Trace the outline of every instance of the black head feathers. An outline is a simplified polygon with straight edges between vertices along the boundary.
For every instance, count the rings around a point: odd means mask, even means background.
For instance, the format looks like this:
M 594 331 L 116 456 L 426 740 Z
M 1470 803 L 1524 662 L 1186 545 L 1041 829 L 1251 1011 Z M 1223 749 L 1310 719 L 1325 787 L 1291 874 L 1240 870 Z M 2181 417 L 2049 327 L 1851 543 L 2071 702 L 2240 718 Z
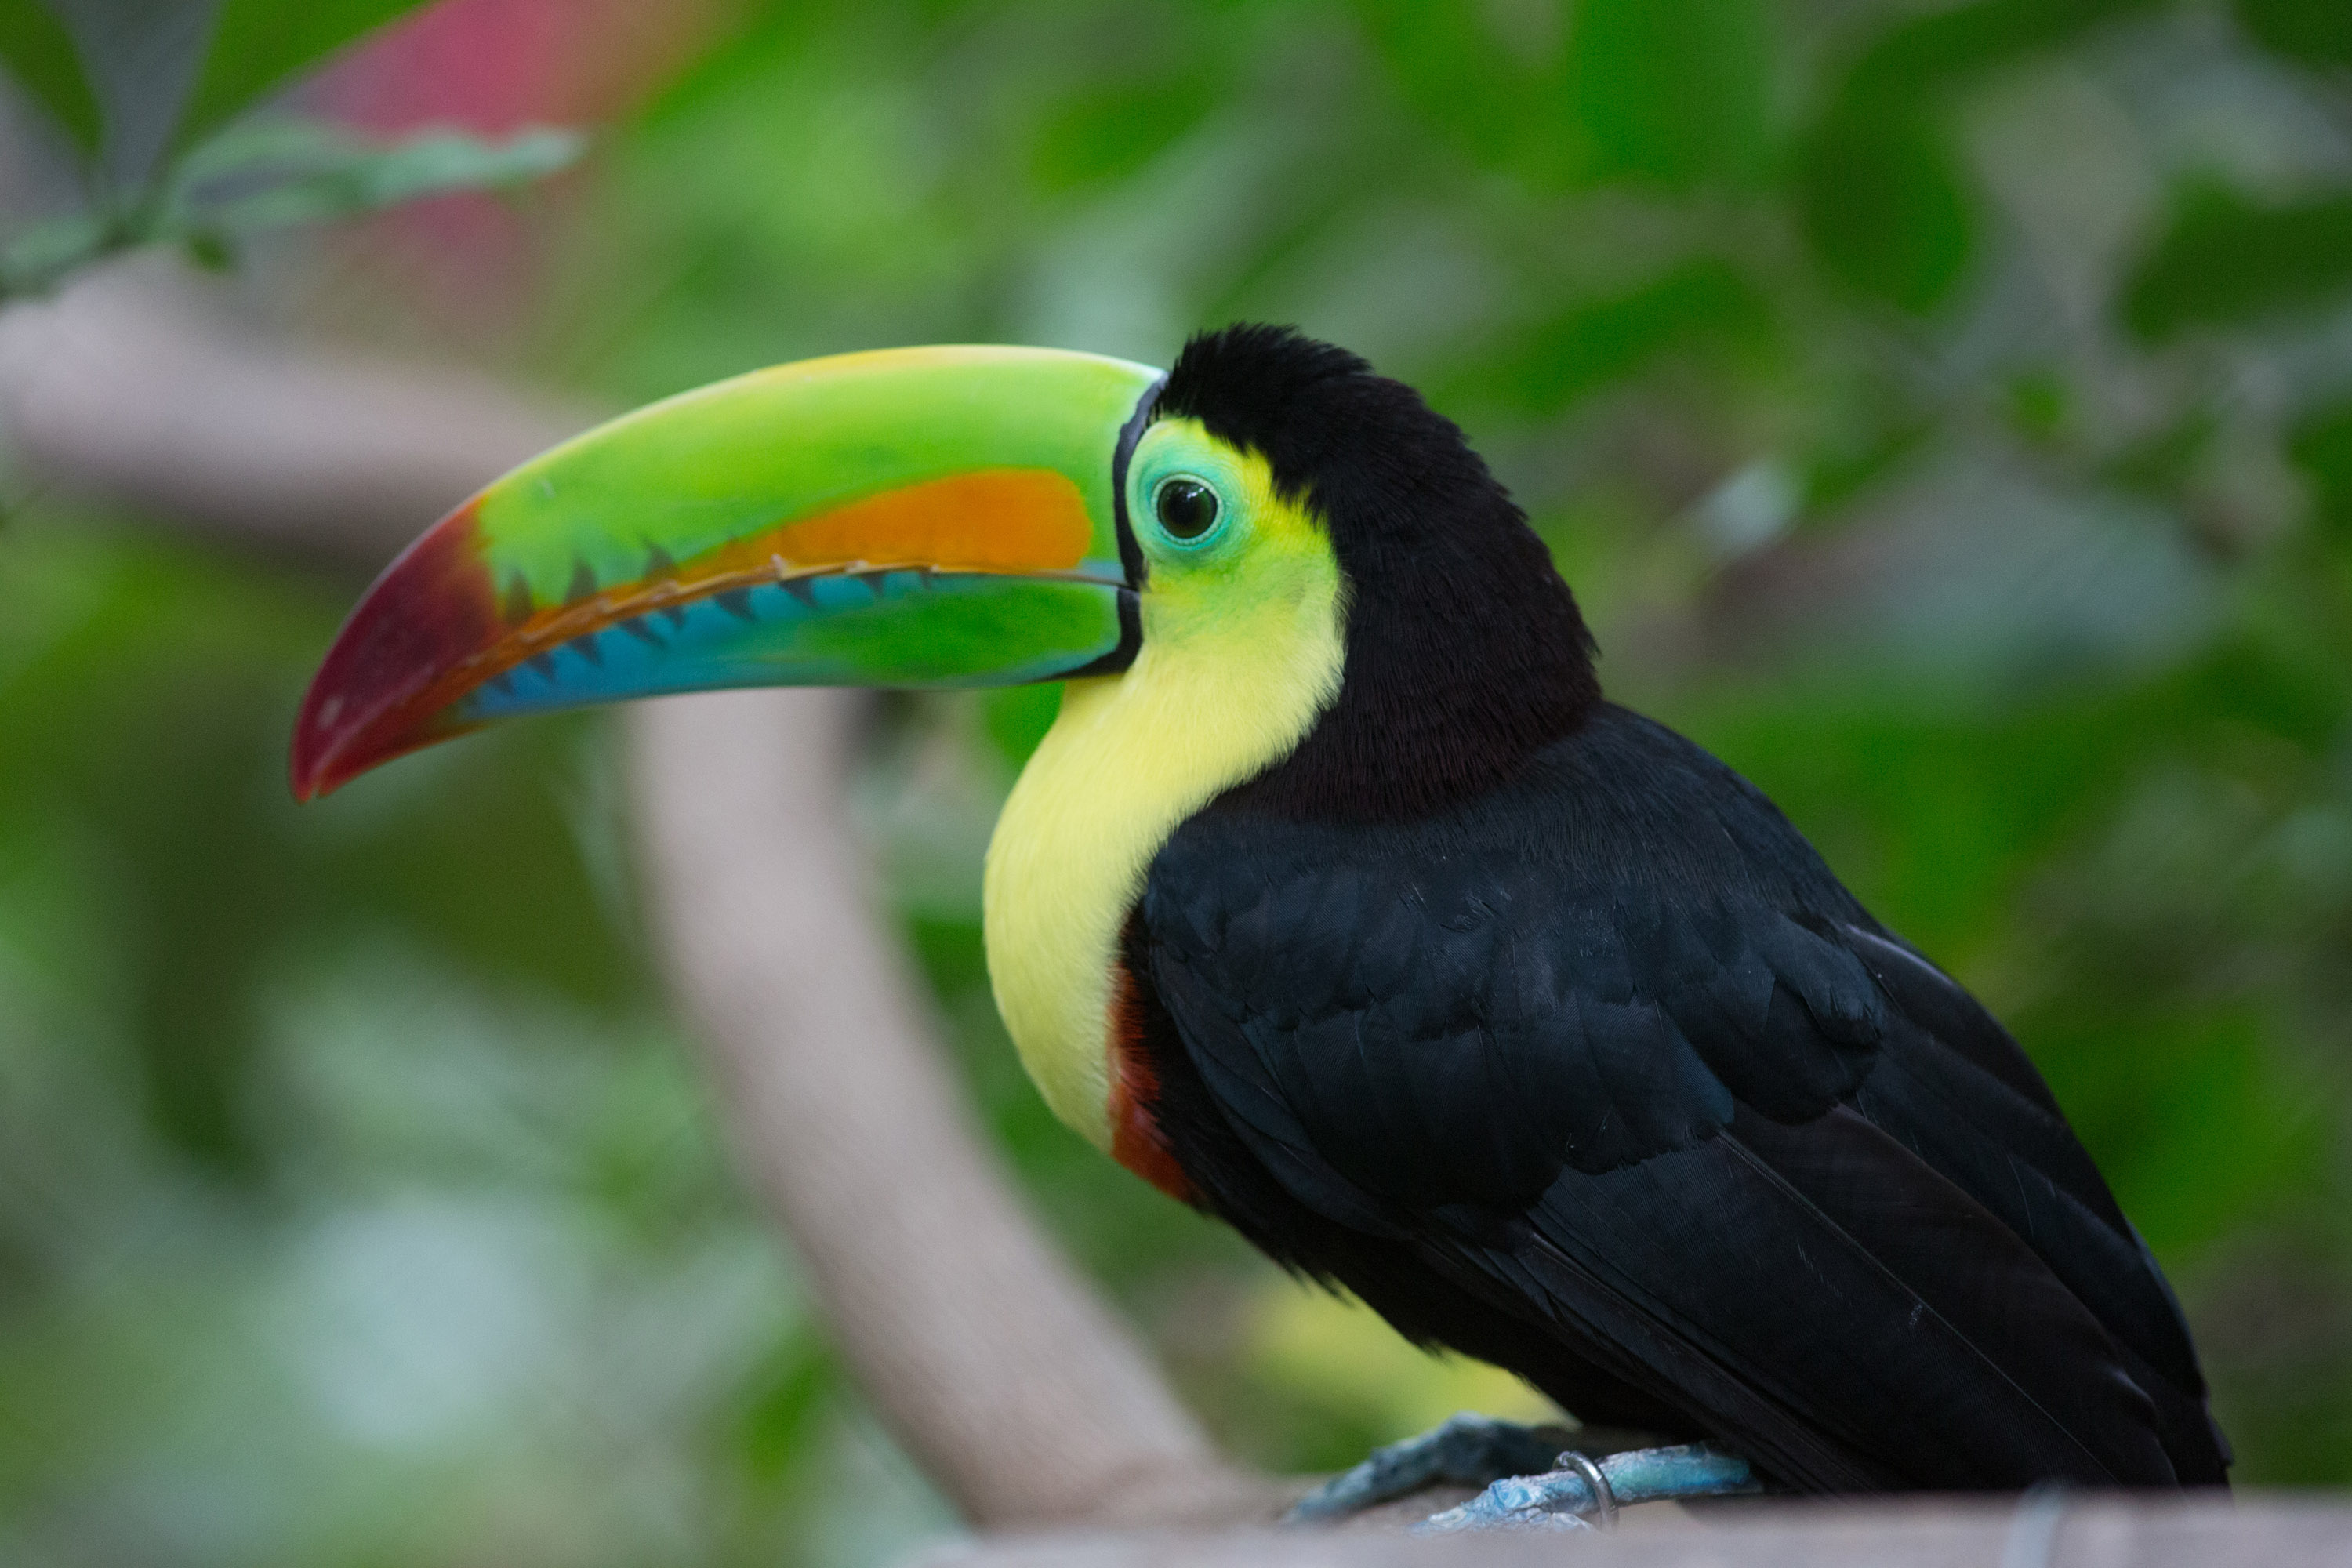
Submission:
M 1423 815 L 1503 782 L 1536 750 L 1574 730 L 1600 700 L 1591 638 L 1572 597 L 1520 510 L 1454 426 L 1406 384 L 1377 375 L 1361 357 L 1283 327 L 1243 323 L 1192 338 L 1159 393 L 1153 417 L 1192 416 L 1222 441 L 1262 454 L 1285 496 L 1304 499 L 1328 529 L 1349 590 L 1346 666 L 1340 695 L 1293 756 L 1231 795 L 1232 805 L 1302 816 L 1389 819 Z
M 1340 430 L 1360 424 L 1366 402 L 1402 402 L 1425 420 L 1436 418 L 1408 386 L 1374 376 L 1368 363 L 1349 351 L 1306 338 L 1291 328 L 1261 324 L 1240 324 L 1192 337 L 1160 391 L 1155 416 L 1194 417 L 1222 441 L 1265 455 L 1280 489 L 1289 498 L 1309 489 L 1316 474 L 1334 458 Z

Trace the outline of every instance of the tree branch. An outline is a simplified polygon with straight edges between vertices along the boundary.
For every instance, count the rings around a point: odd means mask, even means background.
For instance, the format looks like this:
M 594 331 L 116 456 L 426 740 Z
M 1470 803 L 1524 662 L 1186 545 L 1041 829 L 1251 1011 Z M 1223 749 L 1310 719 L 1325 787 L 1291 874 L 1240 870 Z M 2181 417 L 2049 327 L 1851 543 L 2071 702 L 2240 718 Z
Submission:
M 197 529 L 227 543 L 372 572 L 487 479 L 593 422 L 590 412 L 530 401 L 468 372 L 305 351 L 273 341 L 232 316 L 216 288 L 153 253 L 101 267 L 54 296 L 0 308 L 0 426 L 15 457 L 38 477 Z
M 1224 1468 L 1126 1332 L 1070 1271 L 1021 1206 L 945 1074 L 919 983 L 871 917 L 871 880 L 848 829 L 842 789 L 856 707 L 852 693 L 758 690 L 642 703 L 631 712 L 636 795 L 657 924 L 731 1116 L 741 1164 L 795 1239 L 847 1359 L 905 1445 L 976 1523 L 1234 1515 L 1237 1508 L 1268 1510 L 1274 1497 Z

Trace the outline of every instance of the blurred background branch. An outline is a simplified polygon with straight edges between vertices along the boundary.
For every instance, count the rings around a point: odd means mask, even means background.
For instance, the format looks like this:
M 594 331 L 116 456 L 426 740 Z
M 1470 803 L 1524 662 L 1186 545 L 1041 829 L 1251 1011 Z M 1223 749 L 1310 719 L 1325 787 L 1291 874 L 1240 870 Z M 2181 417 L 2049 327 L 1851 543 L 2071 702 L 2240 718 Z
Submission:
M 304 560 L 350 576 L 372 576 L 418 532 L 417 519 L 435 519 L 506 468 L 593 422 L 583 410 L 528 402 L 478 373 L 439 366 L 322 354 L 275 342 L 232 317 L 215 290 L 159 255 L 101 269 L 52 297 L 24 300 L 0 313 L 0 416 L 27 482 L 61 484 L 70 491 L 183 522 L 237 546 Z
M 793 1237 L 846 1358 L 899 1437 L 972 1521 L 982 1526 L 1266 1520 L 1281 1506 L 1276 1489 L 1224 1468 L 1146 1359 L 1035 1229 L 942 1073 L 915 974 L 869 921 L 873 892 L 847 822 L 843 788 L 860 702 L 849 692 L 738 692 L 649 705 L 633 723 L 633 760 L 654 905 L 682 997 L 699 1027 L 745 1171 Z
M 897 342 L 1028 341 L 1165 362 L 1191 327 L 1245 316 L 1297 321 L 1432 391 L 1525 501 L 1600 631 L 1612 692 L 1675 723 L 1766 786 L 1877 911 L 1952 968 L 2018 1029 L 2187 1300 L 2250 1484 L 2352 1480 L 2352 14 L 2336 0 L 1519 0 L 1480 6 L 572 0 L 0 0 L 0 1554 L 37 1561 L 874 1563 L 975 1517 L 1036 1517 L 1151 1465 L 1196 1498 L 1229 1484 L 1153 1381 L 1161 1370 L 1222 1450 L 1275 1473 L 1333 1468 L 1459 1407 L 1539 1414 L 1508 1381 L 1421 1357 L 1356 1308 L 1300 1289 L 1055 1126 L 1013 1064 L 991 1005 L 977 932 L 979 852 L 1005 785 L 1055 711 L 1053 691 L 895 697 L 857 715 L 835 773 L 788 777 L 722 701 L 648 717 L 704 761 L 630 802 L 633 729 L 555 718 L 422 754 L 298 814 L 282 787 L 286 721 L 357 579 L 483 476 L 584 418 L 761 363 Z M 944 1064 L 919 1141 L 747 1138 L 786 1053 L 857 1039 L 883 1075 Z M 979 1381 L 934 1394 L 930 1313 L 989 1265 L 923 1240 L 950 1231 L 1045 1293 Z M 858 1215 L 863 1195 L 921 1288 L 864 1315 L 856 1261 L 777 1248 L 770 1214 Z M 1024 1235 L 962 1208 L 1002 1169 L 1121 1325 L 1034 1390 L 1036 1346 L 1103 1321 Z M 784 856 L 871 919 L 749 959 L 769 899 Z M 698 909 L 630 849 L 650 837 L 770 868 L 742 900 Z M 1131 1415 L 1124 1445 L 1051 1417 L 1062 1398 Z M 871 1010 L 793 977 L 835 972 L 890 994 Z M 681 1026 L 661 976 L 709 999 Z

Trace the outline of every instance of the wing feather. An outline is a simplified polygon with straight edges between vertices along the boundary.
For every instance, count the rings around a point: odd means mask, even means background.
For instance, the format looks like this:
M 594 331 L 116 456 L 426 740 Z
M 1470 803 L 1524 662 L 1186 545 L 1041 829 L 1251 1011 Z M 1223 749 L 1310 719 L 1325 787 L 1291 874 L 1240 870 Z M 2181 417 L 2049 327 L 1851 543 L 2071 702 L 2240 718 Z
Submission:
M 2224 1462 L 2178 1305 L 2021 1049 L 1963 990 L 1872 921 L 1768 802 L 1696 746 L 1613 709 L 1506 790 L 1437 819 L 1384 826 L 1320 825 L 1213 807 L 1181 827 L 1152 865 L 1129 953 L 1230 1134 L 1317 1223 L 1406 1246 L 1289 1259 L 1343 1277 L 1365 1257 L 1407 1257 L 1516 1321 L 1537 1322 L 1570 1353 L 1803 1487 L 2009 1486 L 2057 1476 L 2095 1485 L 2221 1479 Z M 1377 1301 L 1381 1280 L 1347 1280 Z

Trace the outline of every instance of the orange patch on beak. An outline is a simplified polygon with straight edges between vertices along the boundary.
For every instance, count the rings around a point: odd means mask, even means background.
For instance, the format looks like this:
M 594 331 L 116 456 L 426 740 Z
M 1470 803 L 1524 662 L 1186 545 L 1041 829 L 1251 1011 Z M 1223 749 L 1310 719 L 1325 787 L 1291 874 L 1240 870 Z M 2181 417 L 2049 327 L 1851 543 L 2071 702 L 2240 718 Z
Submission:
M 1059 471 L 1039 468 L 982 469 L 888 490 L 714 552 L 713 561 L 743 555 L 807 566 L 925 566 L 942 571 L 1032 573 L 1072 570 L 1081 563 L 1092 541 L 1092 527 L 1077 486 Z

